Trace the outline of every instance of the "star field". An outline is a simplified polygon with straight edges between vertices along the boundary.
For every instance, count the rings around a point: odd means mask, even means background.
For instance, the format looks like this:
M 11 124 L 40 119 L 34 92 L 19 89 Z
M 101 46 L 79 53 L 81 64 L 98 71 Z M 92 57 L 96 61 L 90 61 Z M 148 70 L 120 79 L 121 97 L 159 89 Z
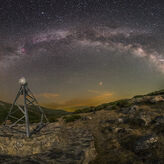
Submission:
M 0 91 L 0 99 L 6 101 L 11 101 L 18 87 L 17 80 L 24 75 L 28 80 L 30 85 L 43 105 L 55 108 L 71 108 L 81 106 L 95 105 L 115 100 L 121 98 L 125 98 L 159 89 L 163 89 L 164 73 L 164 29 L 164 5 L 162 1 L 144 0 L 48 0 L 8 0 L 0 2 Z

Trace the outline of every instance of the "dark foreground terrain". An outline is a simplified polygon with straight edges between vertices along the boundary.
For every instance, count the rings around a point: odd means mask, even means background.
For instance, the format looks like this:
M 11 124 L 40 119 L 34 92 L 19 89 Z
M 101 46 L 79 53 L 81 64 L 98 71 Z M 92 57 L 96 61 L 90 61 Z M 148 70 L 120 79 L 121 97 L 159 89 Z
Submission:
M 23 136 L 5 129 L 1 125 L 0 130 L 0 163 L 10 163 L 15 164 L 19 163 L 26 164 L 54 164 L 58 163 L 67 164 L 113 164 L 164 164 L 164 91 L 160 91 L 142 96 L 135 96 L 134 98 L 127 100 L 122 100 L 111 103 L 104 104 L 96 107 L 90 107 L 58 118 L 58 122 L 51 123 L 41 130 L 39 134 L 35 134 L 29 139 Z M 19 130 L 23 125 L 18 125 Z

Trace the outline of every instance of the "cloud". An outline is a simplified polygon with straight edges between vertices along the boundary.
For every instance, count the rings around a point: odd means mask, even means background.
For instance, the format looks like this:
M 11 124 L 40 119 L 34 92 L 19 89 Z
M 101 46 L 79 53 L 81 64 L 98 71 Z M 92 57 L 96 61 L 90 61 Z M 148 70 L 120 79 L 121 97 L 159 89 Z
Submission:
M 99 94 L 103 93 L 101 91 L 93 90 L 88 90 L 89 93 Z
M 54 102 L 47 104 L 43 104 L 46 106 L 52 108 L 71 109 L 75 107 L 90 106 L 97 105 L 108 102 L 115 100 L 114 96 L 113 98 L 113 93 L 109 92 L 104 92 L 93 90 L 89 90 L 87 91 L 93 95 L 87 98 L 75 98 L 68 101 L 66 101 L 59 103 L 54 103 Z

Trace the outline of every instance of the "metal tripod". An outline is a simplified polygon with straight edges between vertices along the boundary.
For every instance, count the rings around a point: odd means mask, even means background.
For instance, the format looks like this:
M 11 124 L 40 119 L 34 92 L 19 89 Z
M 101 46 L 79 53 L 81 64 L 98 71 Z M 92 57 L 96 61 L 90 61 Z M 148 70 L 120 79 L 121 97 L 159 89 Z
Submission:
M 27 137 L 30 137 L 32 134 L 37 132 L 48 123 L 48 119 L 45 114 L 43 110 L 39 105 L 36 99 L 31 91 L 28 87 L 28 85 L 26 82 L 25 84 L 21 84 L 21 86 L 12 105 L 7 116 L 5 120 L 4 125 L 10 128 L 12 128 L 20 122 L 25 122 L 26 134 Z M 37 126 L 33 131 L 30 131 L 29 116 L 29 107 L 32 105 L 38 108 L 41 115 L 40 122 Z M 17 101 L 22 95 L 23 97 L 23 105 L 19 105 L 18 106 Z M 14 114 L 19 111 L 24 115 L 19 118 L 14 115 Z M 11 119 L 15 121 L 12 122 L 12 124 L 8 125 L 7 121 Z

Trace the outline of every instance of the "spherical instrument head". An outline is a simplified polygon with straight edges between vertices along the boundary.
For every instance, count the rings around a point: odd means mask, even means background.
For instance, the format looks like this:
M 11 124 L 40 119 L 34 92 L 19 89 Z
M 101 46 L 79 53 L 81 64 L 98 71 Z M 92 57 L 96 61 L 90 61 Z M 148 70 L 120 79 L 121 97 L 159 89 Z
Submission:
M 19 79 L 19 84 L 22 85 L 26 85 L 27 83 L 26 79 L 23 77 Z

